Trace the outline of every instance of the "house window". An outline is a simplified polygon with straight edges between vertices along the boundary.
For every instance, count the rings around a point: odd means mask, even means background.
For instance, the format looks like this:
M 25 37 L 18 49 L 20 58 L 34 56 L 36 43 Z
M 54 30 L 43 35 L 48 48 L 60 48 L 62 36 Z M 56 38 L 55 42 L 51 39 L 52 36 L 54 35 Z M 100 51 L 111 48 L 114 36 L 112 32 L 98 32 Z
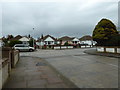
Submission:
M 77 44 L 77 41 L 75 41 L 75 44 Z
M 48 41 L 48 45 L 52 44 L 50 43 L 52 42 Z
M 45 43 L 46 44 L 47 44 L 46 40 Z

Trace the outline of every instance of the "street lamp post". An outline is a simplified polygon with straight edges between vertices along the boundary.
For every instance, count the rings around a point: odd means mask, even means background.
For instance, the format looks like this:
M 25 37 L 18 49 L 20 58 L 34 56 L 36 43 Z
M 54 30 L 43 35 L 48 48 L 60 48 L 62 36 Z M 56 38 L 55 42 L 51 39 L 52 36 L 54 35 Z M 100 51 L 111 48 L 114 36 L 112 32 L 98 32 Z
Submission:
M 34 46 L 34 37 L 33 39 L 33 48 Z M 34 35 L 34 27 L 33 29 L 33 37 Z

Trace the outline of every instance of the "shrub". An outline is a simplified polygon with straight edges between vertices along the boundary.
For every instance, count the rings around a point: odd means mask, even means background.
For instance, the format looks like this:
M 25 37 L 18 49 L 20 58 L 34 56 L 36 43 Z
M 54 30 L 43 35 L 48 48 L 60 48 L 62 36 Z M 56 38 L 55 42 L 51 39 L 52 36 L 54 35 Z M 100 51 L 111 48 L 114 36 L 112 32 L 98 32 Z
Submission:
M 22 42 L 17 40 L 12 40 L 14 41 L 9 41 L 11 42 L 7 45 L 11 47 L 12 47 L 16 44 L 22 44 Z

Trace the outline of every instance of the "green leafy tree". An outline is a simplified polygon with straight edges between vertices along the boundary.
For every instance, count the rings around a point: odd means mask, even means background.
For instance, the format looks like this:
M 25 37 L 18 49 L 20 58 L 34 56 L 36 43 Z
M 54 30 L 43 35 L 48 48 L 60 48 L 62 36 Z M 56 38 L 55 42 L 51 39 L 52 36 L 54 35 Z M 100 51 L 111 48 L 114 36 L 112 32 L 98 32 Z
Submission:
M 33 47 L 33 39 L 30 39 L 29 44 L 29 46 Z M 34 45 L 36 45 L 35 41 L 36 42 L 34 39 Z
M 120 34 L 116 35 L 113 35 L 111 39 L 110 40 L 106 41 L 105 46 L 120 46 Z
M 29 42 L 29 46 L 33 47 L 33 40 L 32 38 Z
M 113 24 L 115 23 L 111 23 L 113 22 L 107 19 L 103 19 L 99 22 L 98 23 L 95 27 L 94 32 L 93 30 L 93 35 L 92 36 L 94 41 L 96 41 L 98 45 L 102 45 L 102 46 L 106 45 L 107 41 L 109 41 L 113 36 L 118 35 L 118 32 L 115 25 Z
M 12 47 L 16 44 L 22 44 L 22 42 L 17 40 L 12 40 L 14 41 L 9 41 L 11 42 L 7 45 L 10 47 Z

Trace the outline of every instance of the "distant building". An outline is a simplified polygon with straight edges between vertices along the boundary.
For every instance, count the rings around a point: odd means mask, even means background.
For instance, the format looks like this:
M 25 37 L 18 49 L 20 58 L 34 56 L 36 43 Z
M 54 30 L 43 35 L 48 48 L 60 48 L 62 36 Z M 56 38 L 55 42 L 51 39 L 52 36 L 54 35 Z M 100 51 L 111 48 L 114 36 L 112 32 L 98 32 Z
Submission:
M 57 43 L 57 39 L 50 35 L 45 35 L 47 36 L 41 36 L 41 38 L 36 41 L 36 44 L 41 46 L 46 45 L 56 45 Z
M 2 38 L 0 38 L 0 47 L 2 47 Z
M 91 45 L 95 45 L 96 43 L 97 42 L 93 41 L 92 37 L 89 35 L 85 35 L 87 36 L 84 36 L 79 39 L 81 44 Z
M 93 41 L 92 37 L 89 35 L 84 36 L 79 39 L 80 38 L 74 37 L 64 36 L 60 38 L 58 38 L 58 39 L 50 35 L 46 35 L 46 36 L 41 35 L 41 39 L 40 37 L 36 42 L 37 45 L 41 46 L 48 45 L 46 46 L 54 45 L 58 45 L 56 44 L 60 45 L 58 44 L 63 45 L 67 42 L 69 45 L 74 45 L 72 46 L 77 45 L 83 44 L 90 45 L 95 45 L 96 43 L 97 42 Z
M 80 40 L 78 38 L 74 37 L 72 40 L 72 43 L 75 44 L 80 44 Z
M 61 42 L 61 45 L 64 45 L 67 41 L 69 45 L 70 43 L 71 45 L 76 44 L 80 44 L 80 40 L 78 38 L 74 37 L 65 36 L 58 39 L 58 41 Z
M 16 40 L 20 41 L 24 44 L 28 44 L 29 45 L 30 38 L 26 37 L 28 36 L 23 36 L 17 35 L 17 36 L 9 40 L 8 43 L 11 41 L 15 41 Z
M 72 42 L 72 38 L 68 36 L 64 36 L 58 39 L 59 44 L 60 42 L 62 46 L 63 45 L 67 42 L 69 43 L 67 44 L 72 44 L 71 40 Z

